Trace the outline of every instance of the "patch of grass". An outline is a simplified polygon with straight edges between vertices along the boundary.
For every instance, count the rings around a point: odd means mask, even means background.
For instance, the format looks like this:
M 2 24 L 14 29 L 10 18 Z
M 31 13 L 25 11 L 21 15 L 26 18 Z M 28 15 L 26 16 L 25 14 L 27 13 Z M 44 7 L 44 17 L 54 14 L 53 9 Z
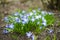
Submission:
M 13 13 L 15 14 L 9 15 L 7 19 L 8 19 L 7 22 L 8 23 L 12 24 L 11 23 L 15 26 L 14 27 L 12 30 L 14 32 L 20 33 L 21 35 L 25 35 L 27 31 L 28 33 L 30 31 L 37 34 L 43 32 L 41 31 L 45 30 L 46 26 L 54 24 L 55 19 L 53 14 L 51 13 L 50 13 L 43 11 L 37 9 L 35 10 L 30 9 L 29 12 L 27 12 L 23 10 L 21 11 L 22 10 L 18 10 L 15 12 Z M 47 37 L 48 39 L 50 38 L 48 37 Z M 10 26 L 9 25 L 9 27 L 10 27 Z M 11 25 L 11 27 L 12 27 L 12 26 Z

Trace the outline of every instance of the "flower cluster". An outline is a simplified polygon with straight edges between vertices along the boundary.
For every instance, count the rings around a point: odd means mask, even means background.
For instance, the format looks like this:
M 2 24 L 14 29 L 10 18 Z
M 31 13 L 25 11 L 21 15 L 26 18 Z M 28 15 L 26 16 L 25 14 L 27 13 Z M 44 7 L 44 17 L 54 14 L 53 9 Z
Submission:
M 6 28 L 10 28 L 11 29 L 15 32 L 17 32 L 21 34 L 25 34 L 26 32 L 33 31 L 38 32 L 45 27 L 49 25 L 52 25 L 54 21 L 54 18 L 52 13 L 44 11 L 42 11 L 39 9 L 35 10 L 33 10 L 30 12 L 23 11 L 25 10 L 18 12 L 13 13 L 15 14 L 9 15 L 9 16 L 4 18 L 5 22 L 10 23 L 6 25 Z M 38 30 L 37 31 L 37 29 L 38 29 Z

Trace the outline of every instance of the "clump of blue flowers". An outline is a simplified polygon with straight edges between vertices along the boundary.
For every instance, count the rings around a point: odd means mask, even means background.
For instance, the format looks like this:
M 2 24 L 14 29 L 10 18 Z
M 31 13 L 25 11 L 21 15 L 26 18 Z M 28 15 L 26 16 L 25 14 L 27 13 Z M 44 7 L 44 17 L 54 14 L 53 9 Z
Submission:
M 23 35 L 30 31 L 34 33 L 40 33 L 42 29 L 43 30 L 47 27 L 45 26 L 52 25 L 54 23 L 55 19 L 53 13 L 48 12 L 44 11 L 39 10 L 41 9 L 35 9 L 37 10 L 32 10 L 28 12 L 24 10 L 20 11 L 22 10 L 19 10 L 8 16 L 4 18 L 5 22 L 7 22 L 6 29 L 5 27 L 6 31 L 8 28 L 8 32 L 5 33 L 8 33 L 12 31 L 13 32 L 19 33 Z M 4 32 L 5 32 L 5 31 L 4 30 Z

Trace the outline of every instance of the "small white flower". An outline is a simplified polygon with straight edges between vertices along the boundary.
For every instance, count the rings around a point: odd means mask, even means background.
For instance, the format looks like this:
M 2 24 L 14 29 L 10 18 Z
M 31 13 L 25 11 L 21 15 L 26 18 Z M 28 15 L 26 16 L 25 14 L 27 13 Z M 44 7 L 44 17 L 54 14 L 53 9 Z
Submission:
M 41 12 L 44 17 L 47 13 L 46 11 L 45 11 L 43 11 Z
M 48 12 L 49 15 L 53 14 L 51 13 L 53 12 Z
M 39 20 L 39 16 L 35 16 L 37 20 L 38 18 Z
M 31 21 L 34 22 L 35 20 L 36 19 L 32 18 Z
M 46 22 L 41 23 L 45 26 L 46 26 Z
M 41 18 L 41 15 L 39 15 L 34 17 L 37 19 Z
M 42 11 L 42 14 L 45 14 L 45 11 Z
M 45 20 L 43 16 L 42 19 L 43 20 Z
M 42 21 L 45 22 L 46 22 L 45 18 L 43 17 L 42 16 Z
M 26 35 L 29 39 L 30 38 L 32 34 L 32 32 L 27 32 Z
M 27 11 L 23 10 L 22 13 L 25 13 Z
M 45 22 L 46 22 L 45 18 L 44 21 Z
M 36 10 L 31 10 L 35 13 L 36 13 Z
M 40 19 L 41 17 L 41 15 L 37 15 L 39 16 Z
M 21 18 L 24 16 L 22 14 L 18 14 L 20 15 L 20 19 Z
M 37 24 L 40 24 L 40 22 L 37 22 Z
M 31 17 L 33 14 L 32 12 L 29 13 Z

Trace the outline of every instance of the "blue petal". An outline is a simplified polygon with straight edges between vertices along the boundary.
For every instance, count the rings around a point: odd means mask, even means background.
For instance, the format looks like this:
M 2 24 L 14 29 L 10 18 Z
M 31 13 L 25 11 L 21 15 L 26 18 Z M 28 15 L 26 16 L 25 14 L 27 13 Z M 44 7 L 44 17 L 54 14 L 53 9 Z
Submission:
M 4 34 L 10 33 L 8 31 L 4 29 L 3 31 L 3 35 Z

